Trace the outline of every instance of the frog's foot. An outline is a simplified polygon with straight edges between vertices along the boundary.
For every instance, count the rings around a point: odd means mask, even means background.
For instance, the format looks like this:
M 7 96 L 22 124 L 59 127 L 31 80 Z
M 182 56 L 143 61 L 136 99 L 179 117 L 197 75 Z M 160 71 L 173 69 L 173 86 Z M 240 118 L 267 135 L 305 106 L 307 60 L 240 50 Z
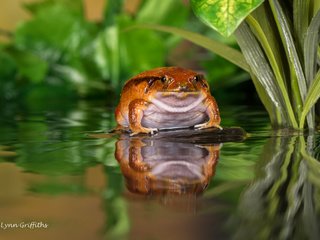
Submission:
M 198 129 L 203 129 L 211 127 L 219 128 L 217 129 L 222 130 L 224 129 L 218 124 L 213 124 L 209 122 L 205 122 L 207 123 L 198 124 L 194 126 L 194 128 L 200 130 Z
M 126 132 L 130 132 L 130 128 L 128 127 L 126 127 L 121 125 L 117 125 L 115 128 L 107 132 L 110 133 L 115 133 L 119 132 L 121 133 Z
M 146 128 L 142 127 L 142 128 L 134 130 L 131 131 L 133 132 L 129 135 L 132 136 L 136 135 L 140 133 L 144 133 L 153 135 L 157 133 L 159 130 L 156 128 Z

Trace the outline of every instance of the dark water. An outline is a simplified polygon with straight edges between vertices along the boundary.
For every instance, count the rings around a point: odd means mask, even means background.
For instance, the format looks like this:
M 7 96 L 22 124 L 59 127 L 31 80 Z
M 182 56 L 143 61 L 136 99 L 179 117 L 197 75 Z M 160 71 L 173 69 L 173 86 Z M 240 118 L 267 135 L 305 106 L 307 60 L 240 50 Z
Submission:
M 112 108 L 100 103 L 82 102 L 76 105 L 58 105 L 46 103 L 39 108 L 19 110 L 9 107 L 1 113 L 0 130 L 0 239 L 165 239 L 319 239 L 320 186 L 319 139 L 318 134 L 312 134 L 307 137 L 287 131 L 271 131 L 266 114 L 262 111 L 245 107 L 222 107 L 223 126 L 241 126 L 250 134 L 244 141 L 203 144 L 195 144 L 162 140 L 108 136 L 103 133 L 115 126 Z

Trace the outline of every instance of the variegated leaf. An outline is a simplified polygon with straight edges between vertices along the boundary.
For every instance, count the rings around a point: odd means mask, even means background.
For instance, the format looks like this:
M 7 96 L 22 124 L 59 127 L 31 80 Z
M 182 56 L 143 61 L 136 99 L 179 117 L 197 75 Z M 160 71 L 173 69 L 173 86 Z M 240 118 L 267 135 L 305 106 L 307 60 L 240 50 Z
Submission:
M 265 1 L 263 0 L 191 0 L 192 7 L 196 15 L 205 23 L 217 31 L 224 36 L 230 36 L 244 19 L 248 15 L 257 7 Z

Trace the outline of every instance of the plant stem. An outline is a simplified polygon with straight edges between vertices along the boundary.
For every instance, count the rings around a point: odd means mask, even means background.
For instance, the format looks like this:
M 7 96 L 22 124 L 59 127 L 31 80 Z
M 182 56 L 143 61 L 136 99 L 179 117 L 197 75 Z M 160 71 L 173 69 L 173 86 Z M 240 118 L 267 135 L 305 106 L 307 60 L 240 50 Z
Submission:
M 120 0 L 114 1 L 115 0 L 110 0 L 106 2 L 104 12 L 104 22 L 105 26 L 112 26 L 116 24 L 116 19 L 117 17 L 121 12 L 123 8 L 124 2 L 124 0 Z

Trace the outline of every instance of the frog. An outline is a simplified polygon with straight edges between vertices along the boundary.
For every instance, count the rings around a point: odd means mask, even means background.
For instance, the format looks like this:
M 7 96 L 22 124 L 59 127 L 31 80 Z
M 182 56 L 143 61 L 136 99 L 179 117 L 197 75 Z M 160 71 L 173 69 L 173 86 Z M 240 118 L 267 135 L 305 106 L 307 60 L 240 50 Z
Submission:
M 131 136 L 142 133 L 150 134 L 152 135 L 156 133 L 160 130 L 168 130 L 186 128 L 203 129 L 213 127 L 223 129 L 220 125 L 221 120 L 218 106 L 216 100 L 211 94 L 209 85 L 204 76 L 204 75 L 189 69 L 175 66 L 169 67 L 161 67 L 145 71 L 131 78 L 125 83 L 121 92 L 119 103 L 115 110 L 115 116 L 117 124 L 116 130 L 129 131 Z

